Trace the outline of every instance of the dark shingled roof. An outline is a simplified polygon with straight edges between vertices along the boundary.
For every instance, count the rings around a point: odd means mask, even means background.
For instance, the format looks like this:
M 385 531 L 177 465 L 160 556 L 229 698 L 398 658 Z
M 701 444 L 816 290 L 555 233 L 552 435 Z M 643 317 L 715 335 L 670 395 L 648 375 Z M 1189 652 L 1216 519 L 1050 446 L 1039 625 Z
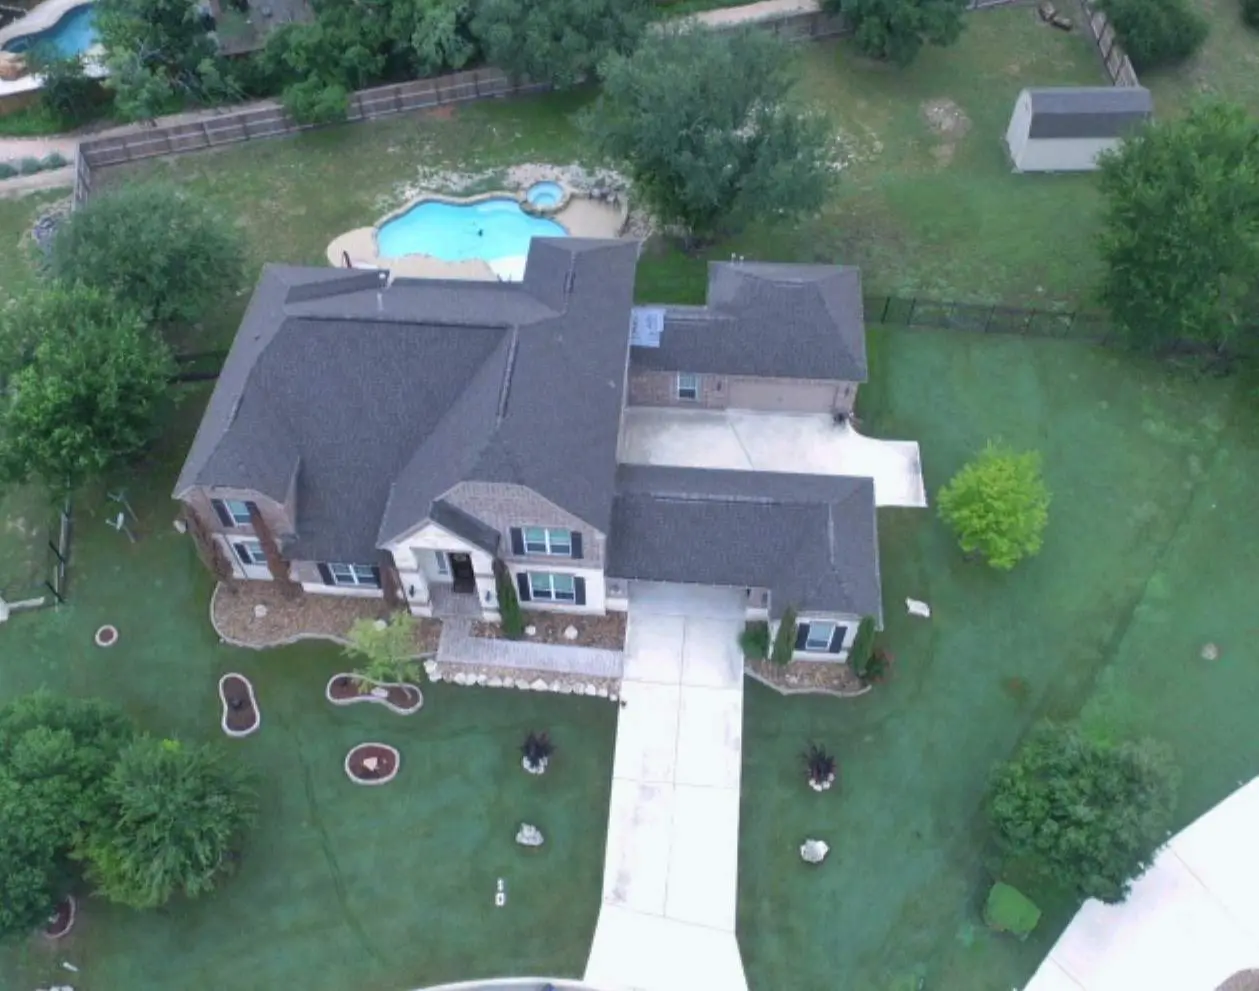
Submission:
M 868 478 L 622 465 L 619 469 L 606 569 L 613 578 L 770 588 L 772 616 L 779 618 L 785 608 L 882 617 L 874 483 Z
M 1031 119 L 1028 132 L 1031 139 L 1090 139 L 1123 137 L 1149 118 L 1153 112 L 1152 96 L 1144 87 L 1059 87 L 1055 88 L 1029 88 Z
M 387 286 L 388 274 L 268 265 L 256 289 L 177 483 L 176 498 L 198 485 L 250 487 L 281 500 L 297 470 L 297 535 L 285 551 L 291 558 L 370 563 L 379 545 L 427 519 L 441 494 L 463 479 L 523 483 L 604 533 L 609 525 L 637 251 L 636 242 L 565 239 L 534 239 L 523 284 L 398 279 Z M 451 507 L 438 510 L 445 524 L 482 546 L 492 539 L 482 526 Z
M 860 272 L 851 266 L 738 263 L 710 263 L 706 307 L 666 307 L 660 347 L 632 347 L 631 362 L 634 367 L 666 371 L 770 377 L 822 379 L 862 382 L 868 379 Z

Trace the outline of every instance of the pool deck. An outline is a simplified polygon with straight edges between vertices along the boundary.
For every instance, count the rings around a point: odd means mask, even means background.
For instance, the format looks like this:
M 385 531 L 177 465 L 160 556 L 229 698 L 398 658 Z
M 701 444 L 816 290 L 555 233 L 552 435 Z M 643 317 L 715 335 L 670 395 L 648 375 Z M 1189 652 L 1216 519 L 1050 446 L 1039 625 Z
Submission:
M 378 255 L 375 232 L 387 217 L 378 224 L 349 231 L 330 242 L 326 253 L 329 264 L 343 268 L 347 254 L 352 267 L 386 269 L 397 276 L 411 278 L 432 278 L 489 281 L 495 280 L 518 281 L 523 276 L 524 256 L 496 259 L 493 263 L 478 259 L 447 261 L 428 255 L 417 254 L 385 259 Z M 547 216 L 562 225 L 571 237 L 616 238 L 623 229 L 626 217 L 626 205 L 617 207 L 574 194 L 562 209 Z M 486 196 L 462 198 L 434 195 L 421 196 L 388 216 L 396 216 L 422 201 L 432 199 L 454 203 L 471 203 Z M 488 195 L 515 198 L 517 193 L 506 191 Z

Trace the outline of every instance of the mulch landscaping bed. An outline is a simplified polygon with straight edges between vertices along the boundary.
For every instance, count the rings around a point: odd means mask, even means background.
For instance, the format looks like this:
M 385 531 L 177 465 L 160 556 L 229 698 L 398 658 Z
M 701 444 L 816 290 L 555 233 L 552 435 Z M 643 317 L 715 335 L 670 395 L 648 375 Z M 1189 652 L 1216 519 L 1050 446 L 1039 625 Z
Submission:
M 347 757 L 347 771 L 358 780 L 366 782 L 389 778 L 396 772 L 398 757 L 392 749 L 378 744 L 362 744 L 355 747 Z M 374 770 L 369 770 L 364 761 L 373 756 L 379 761 Z
M 603 616 L 576 615 L 527 611 L 523 614 L 526 628 L 532 626 L 536 628 L 534 636 L 524 635 L 520 642 L 528 642 L 607 649 L 620 651 L 624 649 L 626 622 L 626 614 L 621 612 L 610 612 Z M 478 637 L 503 639 L 501 625 L 478 620 L 472 624 L 471 634 Z M 563 636 L 564 630 L 571 626 L 577 629 L 579 635 L 571 641 Z
M 329 687 L 329 693 L 334 700 L 345 701 L 372 697 L 370 692 L 361 692 L 357 680 L 350 676 L 334 678 Z M 414 707 L 421 699 L 420 692 L 413 686 L 398 684 L 381 686 L 387 689 L 387 701 L 398 708 L 407 709 Z M 370 688 L 378 687 L 373 683 Z
M 75 921 L 76 909 L 74 898 L 68 896 L 57 904 L 56 910 L 43 930 L 43 934 L 50 939 L 57 939 L 66 935 L 71 929 Z
M 846 663 L 808 662 L 794 661 L 784 665 L 761 659 L 745 658 L 745 667 L 772 684 L 785 689 L 796 690 L 823 690 L 854 695 L 863 691 L 866 686 Z
M 226 706 L 225 719 L 227 728 L 232 732 L 243 733 L 255 728 L 260 717 L 254 702 L 249 683 L 241 676 L 233 674 L 223 678 L 220 689 Z
M 275 583 L 264 581 L 234 581 L 222 583 L 214 601 L 214 622 L 221 634 L 231 640 L 257 647 L 273 646 L 289 642 L 301 636 L 324 637 L 344 640 L 356 619 L 387 619 L 391 612 L 382 599 L 368 599 L 319 594 L 304 594 L 294 599 L 286 598 Z M 441 630 L 441 621 L 416 618 L 416 653 L 435 653 Z M 266 614 L 260 618 L 254 614 L 257 605 L 265 606 Z

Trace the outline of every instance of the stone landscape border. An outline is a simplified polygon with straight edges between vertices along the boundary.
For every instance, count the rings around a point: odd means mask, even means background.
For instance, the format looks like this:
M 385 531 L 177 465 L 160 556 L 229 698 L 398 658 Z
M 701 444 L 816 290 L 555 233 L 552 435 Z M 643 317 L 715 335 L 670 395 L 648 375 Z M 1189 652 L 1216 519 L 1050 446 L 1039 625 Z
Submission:
M 401 760 L 399 751 L 390 745 L 374 741 L 367 741 L 355 745 L 347 752 L 343 762 L 343 768 L 347 777 L 352 783 L 362 786 L 373 786 L 387 784 L 395 779 L 400 769 Z M 366 779 L 357 777 L 350 769 L 351 761 L 355 753 L 360 750 L 369 747 L 374 747 L 390 751 L 394 759 L 394 768 L 387 777 Z
M 503 668 L 473 664 L 464 664 L 429 660 L 424 663 L 425 672 L 432 682 L 447 682 L 461 686 L 517 689 L 605 699 L 616 703 L 620 698 L 621 682 L 616 679 L 565 673 Z
M 261 726 L 261 712 L 251 680 L 244 675 L 237 672 L 229 672 L 222 675 L 218 682 L 218 691 L 222 707 L 221 722 L 221 729 L 228 736 L 234 738 L 244 738 L 258 731 Z M 245 684 L 256 718 L 253 726 L 245 730 L 233 730 L 228 726 L 229 706 L 224 687 L 226 682 L 233 678 L 238 679 Z
M 105 624 L 98 628 L 95 633 L 93 639 L 96 646 L 103 648 L 112 647 L 118 643 L 120 635 L 116 627 L 111 624 Z
M 424 706 L 424 697 L 420 686 L 409 682 L 385 682 L 363 677 L 350 672 L 341 672 L 332 676 L 327 683 L 325 689 L 325 697 L 331 704 L 341 707 L 351 706 L 362 702 L 377 703 L 399 715 L 409 715 L 419 711 Z M 400 687 L 414 689 L 418 697 L 418 701 L 414 706 L 407 708 L 396 706 L 386 698 L 373 695 L 371 692 L 361 693 L 351 698 L 339 699 L 333 696 L 332 689 L 334 683 L 343 678 L 348 678 L 354 681 L 365 682 L 379 688 Z

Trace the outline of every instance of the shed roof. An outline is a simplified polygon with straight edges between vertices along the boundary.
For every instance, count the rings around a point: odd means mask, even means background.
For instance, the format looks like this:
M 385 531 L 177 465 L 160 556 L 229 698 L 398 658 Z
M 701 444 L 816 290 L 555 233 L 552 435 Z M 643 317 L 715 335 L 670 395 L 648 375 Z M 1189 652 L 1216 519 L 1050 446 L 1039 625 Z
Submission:
M 1029 124 L 1029 137 L 1033 139 L 1078 139 L 1115 138 L 1125 136 L 1151 116 L 1153 109 L 1151 94 L 1145 87 L 1075 87 L 1029 88 L 1024 91 L 1030 99 L 1031 118 Z

